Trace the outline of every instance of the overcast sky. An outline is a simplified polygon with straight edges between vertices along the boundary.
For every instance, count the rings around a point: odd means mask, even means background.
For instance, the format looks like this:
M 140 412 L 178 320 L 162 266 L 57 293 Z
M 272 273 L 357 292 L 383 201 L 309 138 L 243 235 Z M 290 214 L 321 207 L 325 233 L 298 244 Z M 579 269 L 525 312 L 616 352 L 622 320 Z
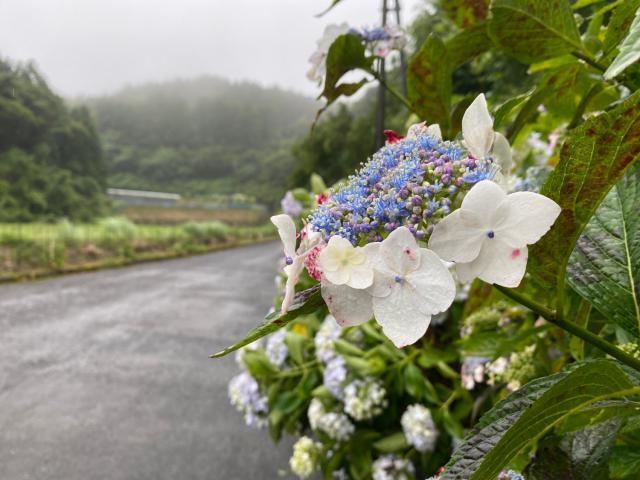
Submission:
M 372 26 L 379 23 L 379 0 L 345 0 L 321 19 L 314 16 L 329 4 L 331 0 L 0 0 L 0 55 L 15 60 L 34 60 L 55 90 L 62 95 L 71 96 L 100 94 L 113 91 L 127 84 L 208 74 L 215 74 L 234 79 L 251 79 L 265 85 L 277 85 L 309 94 L 317 94 L 317 87 L 306 79 L 307 61 L 326 24 L 346 21 L 352 26 Z M 410 21 L 425 0 L 401 0 L 404 22 Z

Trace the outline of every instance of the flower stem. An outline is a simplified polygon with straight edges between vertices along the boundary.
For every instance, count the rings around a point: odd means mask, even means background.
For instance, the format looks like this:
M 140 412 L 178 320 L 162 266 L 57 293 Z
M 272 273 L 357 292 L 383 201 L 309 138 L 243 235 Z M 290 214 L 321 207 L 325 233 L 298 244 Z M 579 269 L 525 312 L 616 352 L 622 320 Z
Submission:
M 375 71 L 371 71 L 374 77 L 379 81 L 381 85 L 401 102 L 409 111 L 413 112 L 413 108 L 411 104 L 406 97 L 403 96 L 394 86 L 387 82 L 387 80 L 383 78 Z
M 545 306 L 512 289 L 494 285 L 495 288 L 506 296 L 525 306 L 541 316 L 551 323 L 565 330 L 598 348 L 612 357 L 629 366 L 640 372 L 640 360 L 619 349 L 613 344 L 586 329 L 581 327 L 574 323 L 560 318 L 556 313 Z

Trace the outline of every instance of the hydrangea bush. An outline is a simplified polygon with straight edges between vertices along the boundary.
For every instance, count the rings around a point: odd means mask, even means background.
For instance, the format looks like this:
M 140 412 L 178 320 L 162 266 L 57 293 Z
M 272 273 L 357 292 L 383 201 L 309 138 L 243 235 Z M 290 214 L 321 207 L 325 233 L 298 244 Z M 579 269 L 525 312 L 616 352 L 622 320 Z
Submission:
M 277 282 L 282 290 L 264 324 L 215 357 L 235 351 L 242 371 L 229 385 L 229 399 L 251 427 L 268 428 L 275 441 L 285 432 L 299 436 L 290 461 L 291 472 L 304 479 L 320 471 L 325 478 L 390 479 L 437 478 L 443 480 L 640 478 L 636 452 L 640 445 L 640 305 L 637 292 L 640 287 L 640 168 L 635 163 L 640 153 L 640 79 L 633 47 L 640 30 L 636 16 L 640 1 L 618 2 L 598 9 L 602 1 L 571 3 L 564 0 L 494 0 L 486 10 L 463 14 L 466 3 L 458 1 L 463 28 L 445 43 L 432 35 L 415 53 L 408 67 L 407 98 L 399 97 L 411 111 L 429 121 L 410 125 L 405 136 L 387 131 L 387 142 L 350 177 L 328 189 L 316 179 L 314 192 L 290 191 L 282 202 L 283 214 L 272 217 L 283 244 L 282 270 Z M 379 29 L 357 32 L 344 25 L 328 28 L 312 60 L 314 76 L 324 79 L 323 95 L 329 103 L 342 94 L 352 94 L 362 85 L 339 83 L 345 72 L 358 69 L 376 78 L 372 66 L 376 52 L 396 47 L 394 31 Z M 490 110 L 484 94 L 461 99 L 453 106 L 449 83 L 456 67 L 496 48 L 544 73 L 535 89 Z

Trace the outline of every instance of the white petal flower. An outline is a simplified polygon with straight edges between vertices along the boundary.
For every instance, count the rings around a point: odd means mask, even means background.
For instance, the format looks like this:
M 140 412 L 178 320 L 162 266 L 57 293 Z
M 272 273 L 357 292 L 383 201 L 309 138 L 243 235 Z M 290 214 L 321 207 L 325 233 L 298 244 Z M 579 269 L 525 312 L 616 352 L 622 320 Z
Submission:
M 363 247 L 355 247 L 347 240 L 339 236 L 332 236 L 327 245 L 320 253 L 318 259 L 318 265 L 327 281 L 334 285 L 345 285 L 355 289 L 363 289 L 369 287 L 373 281 L 373 269 Z
M 286 312 L 292 303 L 295 293 L 295 287 L 304 268 L 305 256 L 322 241 L 320 232 L 313 232 L 307 224 L 301 233 L 301 240 L 299 248 L 296 251 L 296 227 L 291 217 L 285 214 L 281 214 L 271 217 L 271 221 L 276 227 L 281 240 L 283 244 L 286 264 L 284 271 L 287 277 L 285 288 L 285 293 L 281 309 L 282 314 Z
M 421 122 L 413 125 L 408 129 L 407 138 L 416 138 L 420 134 L 426 134 L 435 138 L 442 141 L 442 135 L 440 127 L 438 124 L 433 124 L 426 127 L 426 122 Z
M 398 347 L 403 347 L 416 341 L 423 336 L 430 323 L 431 316 L 447 309 L 455 298 L 455 283 L 447 268 L 433 252 L 420 247 L 407 227 L 400 227 L 393 232 L 382 242 L 368 244 L 364 249 L 374 269 L 374 283 L 365 291 L 342 286 L 333 285 L 328 282 L 323 282 L 322 293 L 329 309 L 341 326 L 357 325 L 367 321 L 374 315 L 387 337 Z
M 347 23 L 343 23 L 339 25 L 332 24 L 326 27 L 322 36 L 317 43 L 317 49 L 308 60 L 313 65 L 307 74 L 307 76 L 310 80 L 321 84 L 325 75 L 326 63 L 326 57 L 331 46 L 335 39 L 341 35 L 348 33 L 350 29 Z
M 441 220 L 435 227 L 429 241 L 429 247 L 445 260 L 457 262 L 457 275 L 462 282 L 468 282 L 477 276 L 485 282 L 513 288 L 518 286 L 525 273 L 528 254 L 527 246 L 536 242 L 549 230 L 562 210 L 554 201 L 542 195 L 531 192 L 518 192 L 507 195 L 498 185 L 491 181 L 485 180 L 478 183 L 467 193 L 460 208 Z
M 493 131 L 493 120 L 489 113 L 486 101 L 484 94 L 480 94 L 470 105 L 464 113 L 462 121 L 462 131 L 465 143 L 468 149 L 475 158 L 483 159 L 492 153 L 495 164 L 499 166 L 503 177 L 508 176 L 513 164 L 512 159 L 510 146 L 508 141 L 502 134 Z
M 455 299 L 455 283 L 449 271 L 436 254 L 428 249 L 420 248 L 408 228 L 400 227 L 393 232 L 379 245 L 379 255 L 375 257 L 374 266 L 376 273 L 373 286 L 369 290 L 373 297 L 373 310 L 376 320 L 382 327 L 385 334 L 396 346 L 401 347 L 414 343 L 425 334 L 431 320 L 431 316 L 447 309 Z

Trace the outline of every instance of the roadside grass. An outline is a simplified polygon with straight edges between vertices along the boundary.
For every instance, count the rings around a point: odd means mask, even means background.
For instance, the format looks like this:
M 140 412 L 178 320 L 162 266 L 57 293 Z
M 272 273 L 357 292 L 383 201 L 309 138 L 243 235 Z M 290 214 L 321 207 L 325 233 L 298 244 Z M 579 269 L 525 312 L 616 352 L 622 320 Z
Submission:
M 20 224 L 0 223 L 0 282 L 34 278 L 50 275 L 124 265 L 139 262 L 202 253 L 269 240 L 276 237 L 272 225 L 233 227 L 218 221 L 194 222 L 174 226 L 156 225 L 138 225 L 123 217 L 108 217 L 94 224 L 75 224 L 65 221 L 56 224 L 36 223 Z

